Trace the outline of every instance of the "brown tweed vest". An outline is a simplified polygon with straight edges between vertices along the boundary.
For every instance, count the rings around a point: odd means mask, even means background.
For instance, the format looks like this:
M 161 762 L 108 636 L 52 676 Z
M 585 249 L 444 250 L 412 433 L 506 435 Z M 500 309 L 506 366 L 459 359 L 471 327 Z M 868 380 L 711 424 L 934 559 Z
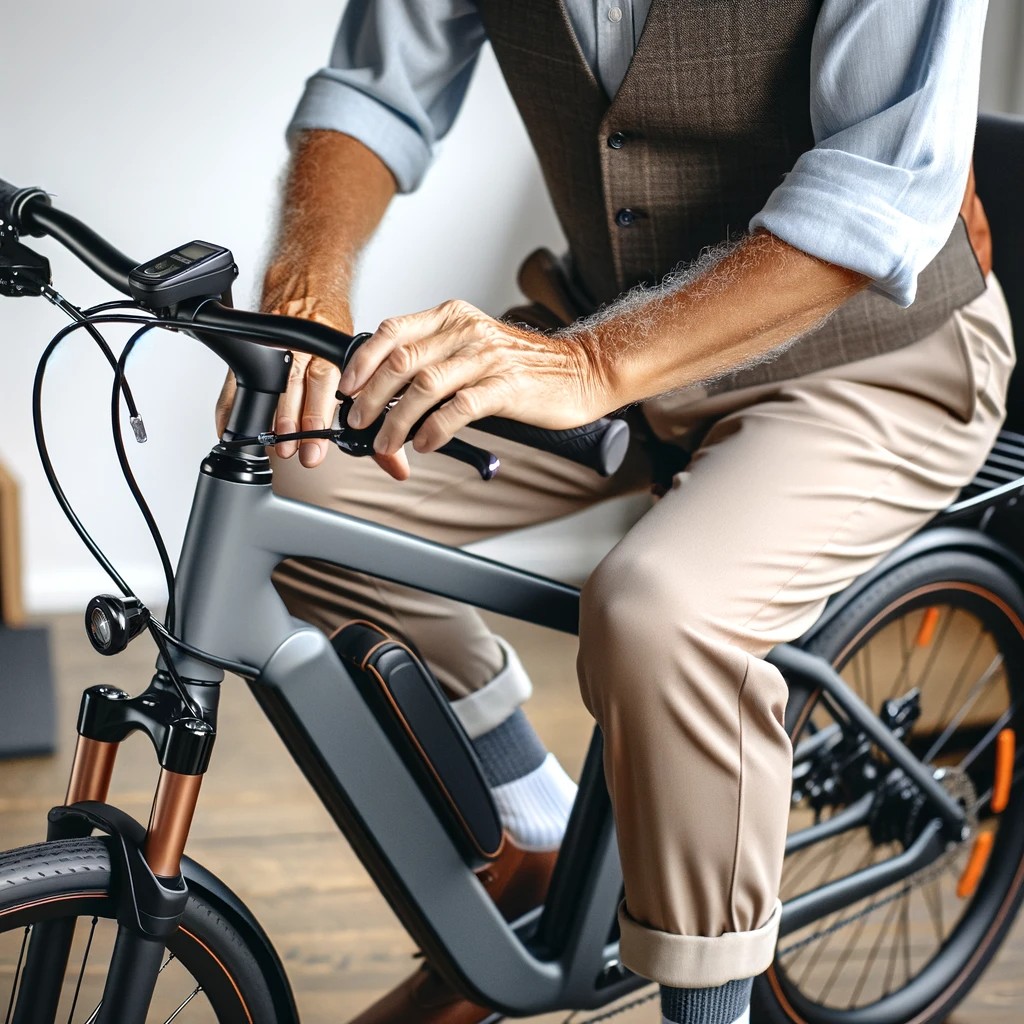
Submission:
M 526 125 L 570 249 L 574 277 L 596 307 L 638 282 L 655 281 L 682 261 L 691 262 L 703 248 L 742 233 L 784 175 L 814 142 L 809 113 L 810 47 L 821 0 L 654 0 L 627 74 L 610 103 L 582 55 L 561 0 L 477 0 L 500 66 Z M 947 244 L 920 277 L 917 301 L 908 310 L 873 292 L 860 293 L 815 331 L 770 361 L 715 381 L 714 391 L 784 379 L 895 349 L 923 337 L 984 290 L 985 284 L 962 220 L 958 220 Z

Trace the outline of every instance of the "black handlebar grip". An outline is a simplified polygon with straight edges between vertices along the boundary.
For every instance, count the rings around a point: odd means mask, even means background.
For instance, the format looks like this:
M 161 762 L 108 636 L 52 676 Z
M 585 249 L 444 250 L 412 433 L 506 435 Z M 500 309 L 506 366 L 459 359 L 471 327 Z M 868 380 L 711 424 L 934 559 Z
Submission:
M 490 434 L 554 454 L 594 470 L 603 476 L 611 476 L 619 469 L 627 452 L 630 433 L 628 425 L 624 420 L 603 418 L 583 426 L 567 430 L 549 430 L 498 417 L 488 417 L 474 422 L 472 426 Z
M 37 187 L 19 188 L 0 178 L 0 223 L 12 224 L 19 233 L 40 237 L 45 233 L 37 229 L 31 229 L 22 222 L 21 214 L 25 205 L 29 200 L 38 199 L 47 205 L 51 205 L 50 196 L 42 189 Z

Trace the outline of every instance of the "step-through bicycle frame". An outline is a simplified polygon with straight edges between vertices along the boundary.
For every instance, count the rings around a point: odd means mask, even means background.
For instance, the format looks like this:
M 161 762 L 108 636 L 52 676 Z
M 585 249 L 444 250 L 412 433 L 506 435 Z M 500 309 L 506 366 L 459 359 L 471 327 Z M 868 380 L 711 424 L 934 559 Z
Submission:
M 504 921 L 375 718 L 324 634 L 290 617 L 269 578 L 283 557 L 316 558 L 573 635 L 577 629 L 578 591 L 570 586 L 372 523 L 277 496 L 271 489 L 267 460 L 219 452 L 203 464 L 178 572 L 177 600 L 183 640 L 221 657 L 263 667 L 250 688 L 279 735 L 407 928 L 436 966 L 472 997 L 512 1016 L 600 1007 L 645 983 L 620 967 L 612 929 L 622 885 L 610 807 L 603 780 L 600 737 L 595 731 L 550 897 L 542 916 L 532 915 L 512 926 Z M 778 647 L 771 655 L 793 688 L 823 689 L 854 725 L 868 734 L 932 801 L 936 822 L 902 855 L 800 897 L 783 911 L 783 932 L 791 931 L 895 882 L 934 859 L 964 826 L 963 812 L 917 760 L 855 696 L 825 662 L 794 647 Z M 177 668 L 195 684 L 219 687 L 221 672 L 184 657 Z

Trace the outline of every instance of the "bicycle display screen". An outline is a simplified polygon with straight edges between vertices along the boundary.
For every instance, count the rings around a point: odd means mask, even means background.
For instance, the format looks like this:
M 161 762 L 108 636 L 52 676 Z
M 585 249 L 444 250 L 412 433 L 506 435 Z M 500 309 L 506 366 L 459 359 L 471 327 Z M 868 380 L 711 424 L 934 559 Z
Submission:
M 186 299 L 207 296 L 220 296 L 229 290 L 238 271 L 233 256 L 229 249 L 198 240 L 193 240 L 133 269 L 129 275 L 129 288 L 136 301 L 149 308 L 167 308 Z

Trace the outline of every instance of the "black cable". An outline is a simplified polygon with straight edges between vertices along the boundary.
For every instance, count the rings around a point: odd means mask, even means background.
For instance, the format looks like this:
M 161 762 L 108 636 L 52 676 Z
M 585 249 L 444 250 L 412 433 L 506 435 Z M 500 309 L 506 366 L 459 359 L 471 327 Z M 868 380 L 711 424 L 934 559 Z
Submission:
M 163 624 L 152 618 L 149 624 L 158 631 L 168 643 L 189 656 L 218 668 L 249 678 L 254 678 L 259 674 L 259 670 L 253 666 L 216 656 L 198 649 L 166 631 Z
M 67 325 L 54 336 L 40 358 L 33 383 L 32 406 L 34 434 L 39 455 L 47 481 L 61 509 L 89 551 L 125 596 L 133 596 L 131 589 L 92 538 L 72 508 L 58 480 L 49 455 L 42 422 L 42 388 L 47 365 L 52 354 L 60 343 L 70 334 L 83 326 L 83 321 L 77 320 Z M 101 348 L 110 348 L 100 334 Z M 116 368 L 117 363 L 114 359 L 112 365 Z M 100 333 L 96 331 L 94 337 Z
M 76 321 L 87 330 L 103 353 L 112 368 L 116 373 L 117 361 L 109 345 L 91 321 L 88 314 L 84 313 L 47 285 L 43 290 L 44 296 L 53 304 L 62 310 L 71 319 Z M 130 387 L 125 379 L 123 387 L 125 398 L 131 416 L 137 419 L 139 415 Z M 113 308 L 126 305 L 120 301 L 101 304 L 101 308 Z M 130 306 L 139 308 L 134 302 Z
M 142 310 L 138 303 L 133 300 L 127 299 L 119 299 L 98 304 L 81 311 L 84 318 L 91 318 L 102 312 L 111 311 L 117 309 L 127 309 Z
M 164 632 L 157 628 L 152 617 L 148 625 L 149 631 L 161 655 L 168 673 L 184 704 L 194 718 L 205 719 L 205 714 L 203 710 L 190 696 L 179 674 L 169 651 Z
M 344 434 L 346 431 L 329 428 L 280 434 L 269 432 L 247 437 L 236 437 L 220 442 L 223 447 L 230 448 L 239 448 L 257 445 L 263 447 L 271 447 L 287 441 L 311 439 L 324 439 L 335 440 L 339 434 Z
M 165 618 L 168 631 L 173 633 L 175 616 L 175 583 L 174 570 L 165 544 L 156 521 L 132 470 L 121 431 L 120 398 L 125 380 L 125 367 L 132 350 L 143 335 L 152 328 L 147 325 L 140 328 L 129 339 L 116 363 L 114 379 L 111 394 L 111 421 L 114 446 L 123 476 L 147 525 L 163 569 L 168 596 Z
M 136 596 L 89 534 L 71 506 L 58 480 L 49 455 L 42 423 L 42 386 L 49 359 L 62 341 L 76 330 L 86 329 L 111 361 L 113 356 L 108 344 L 96 328 L 96 323 L 126 323 L 143 326 L 130 340 L 120 359 L 114 359 L 112 364 L 117 378 L 112 394 L 116 410 L 116 437 L 121 441 L 119 459 L 124 454 L 122 469 L 143 514 L 156 530 L 155 540 L 167 575 L 169 559 L 148 505 L 142 497 L 128 463 L 120 432 L 119 404 L 116 399 L 120 389 L 130 410 L 136 406 L 130 392 L 118 387 L 119 382 L 124 384 L 124 364 L 131 349 L 144 332 L 154 327 L 180 327 L 179 322 L 144 316 L 94 317 L 95 313 L 120 308 L 138 308 L 134 303 L 109 302 L 82 312 L 55 293 L 52 302 L 74 319 L 53 337 L 40 358 L 33 385 L 33 421 L 36 443 L 46 478 L 61 509 L 87 548 L 125 597 Z M 194 658 L 227 671 L 251 678 L 259 673 L 255 667 L 203 652 L 175 636 L 165 624 L 151 618 L 149 630 L 168 667 L 169 673 L 187 706 L 196 711 L 175 669 L 167 646 L 172 646 Z M 173 602 L 173 571 L 169 583 L 169 602 Z M 214 333 L 231 333 L 226 328 L 212 327 Z M 87 322 L 84 318 L 87 313 L 94 318 Z M 196 717 L 203 717 L 200 709 Z

